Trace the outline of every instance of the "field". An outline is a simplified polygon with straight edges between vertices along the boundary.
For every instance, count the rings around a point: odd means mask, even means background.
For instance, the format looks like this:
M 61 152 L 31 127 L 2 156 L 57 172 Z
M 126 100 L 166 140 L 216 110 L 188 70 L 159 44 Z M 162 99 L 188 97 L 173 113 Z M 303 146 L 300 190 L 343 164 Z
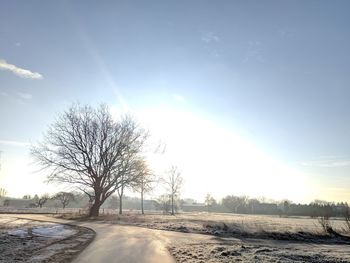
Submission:
M 125 211 L 123 215 L 119 215 L 111 210 L 106 210 L 97 218 L 87 218 L 77 211 L 68 213 L 56 213 L 48 216 L 69 220 L 87 225 L 101 225 L 107 227 L 111 225 L 134 226 L 151 229 L 150 233 L 166 247 L 177 262 L 201 263 L 208 262 L 281 262 L 285 263 L 298 262 L 317 262 L 321 263 L 342 262 L 350 262 L 350 234 L 345 227 L 345 222 L 339 218 L 334 218 L 330 222 L 335 234 L 325 232 L 320 225 L 317 218 L 301 217 L 283 217 L 263 215 L 224 214 L 212 213 L 181 213 L 174 216 L 161 214 L 155 212 L 142 215 L 137 211 Z M 74 247 L 74 240 L 67 243 L 61 242 L 68 236 L 75 236 L 77 229 L 61 228 L 56 224 L 22 220 L 11 220 L 5 215 L 1 215 L 1 233 L 3 241 L 1 247 L 1 257 L 0 262 L 9 262 L 8 259 L 22 258 L 27 262 L 57 262 L 57 257 L 67 257 L 62 262 L 68 262 L 72 256 L 62 254 L 62 250 L 78 252 Z M 55 228 L 60 231 L 50 231 Z M 58 236 L 51 234 L 59 232 Z M 45 261 L 39 257 L 46 257 Z M 73 249 L 65 249 L 73 246 Z M 62 248 L 56 251 L 55 248 Z M 56 254 L 56 258 L 51 256 Z
M 260 233 L 288 233 L 293 234 L 302 232 L 321 237 L 325 235 L 318 218 L 302 217 L 281 217 L 273 215 L 255 215 L 239 214 L 217 213 L 208 213 L 204 212 L 198 213 L 179 213 L 174 216 L 161 214 L 156 212 L 150 212 L 142 215 L 137 211 L 126 211 L 120 216 L 113 211 L 105 210 L 96 220 L 108 222 L 130 224 L 152 228 L 173 231 L 212 234 L 215 229 L 218 235 L 225 234 L 224 231 L 231 229 L 235 234 L 257 235 Z M 341 218 L 330 218 L 330 225 L 338 232 L 346 236 L 348 232 L 345 226 L 345 221 Z M 82 218 L 82 215 L 75 213 L 68 213 L 64 215 L 60 214 L 58 216 L 70 219 Z M 226 227 L 230 228 L 225 230 Z M 221 229 L 223 233 L 220 233 Z
M 350 236 L 345 230 L 345 222 L 341 219 L 334 219 L 330 220 L 332 227 L 341 235 L 335 236 L 324 232 L 317 219 L 306 217 L 284 217 L 261 215 L 251 215 L 204 213 L 182 213 L 174 216 L 158 214 L 149 214 L 143 215 L 133 212 L 128 212 L 123 215 L 105 214 L 96 219 L 102 223 L 107 223 L 131 225 L 156 229 L 173 231 L 174 235 L 168 234 L 162 235 L 170 252 L 178 262 L 299 262 L 318 262 L 322 263 L 339 262 L 350 262 Z

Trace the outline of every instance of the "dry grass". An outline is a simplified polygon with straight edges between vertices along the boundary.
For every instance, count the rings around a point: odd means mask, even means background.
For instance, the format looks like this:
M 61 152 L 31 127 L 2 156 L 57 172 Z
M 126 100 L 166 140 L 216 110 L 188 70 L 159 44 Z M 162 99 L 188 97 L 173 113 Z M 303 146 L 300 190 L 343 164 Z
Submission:
M 291 240 L 296 241 L 321 243 L 338 242 L 350 242 L 350 237 L 339 235 L 337 231 L 342 232 L 344 220 L 332 220 L 328 218 L 318 219 L 312 219 L 308 217 L 295 217 L 281 218 L 277 216 L 249 215 L 206 213 L 182 213 L 175 216 L 159 214 L 149 214 L 143 215 L 133 212 L 128 212 L 122 215 L 110 214 L 103 214 L 96 218 L 91 219 L 81 215 L 71 214 L 65 214 L 61 216 L 66 219 L 81 220 L 92 220 L 109 223 L 134 225 L 139 226 L 156 229 L 172 231 L 215 235 L 220 237 L 255 238 L 282 240 Z M 323 220 L 321 225 L 319 220 Z

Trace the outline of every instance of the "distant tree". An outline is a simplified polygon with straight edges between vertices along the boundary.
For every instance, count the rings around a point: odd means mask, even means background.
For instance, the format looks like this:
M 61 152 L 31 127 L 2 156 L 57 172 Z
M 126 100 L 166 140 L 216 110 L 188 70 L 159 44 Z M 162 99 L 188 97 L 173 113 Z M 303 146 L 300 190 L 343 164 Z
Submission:
M 56 194 L 55 194 L 52 199 L 58 200 L 62 204 L 62 208 L 65 209 L 65 208 L 70 202 L 75 200 L 75 197 L 73 193 L 67 192 L 60 192 Z
M 28 200 L 32 199 L 31 195 L 25 195 L 22 197 L 23 198 L 21 199 Z
M 249 201 L 250 200 L 248 196 L 240 196 L 228 195 L 222 199 L 222 202 L 223 206 L 227 208 L 230 212 L 239 213 L 245 213 L 249 212 L 250 208 Z
M 238 206 L 236 208 L 235 212 L 238 213 L 247 213 L 248 211 L 248 207 L 249 197 L 245 195 L 241 195 L 243 196 L 239 196 L 237 200 L 238 200 Z
M 208 214 L 210 212 L 210 208 L 214 205 L 216 204 L 216 200 L 208 193 L 205 198 L 205 205 L 207 206 L 207 210 Z
M 8 199 L 5 199 L 3 202 L 3 206 L 7 207 L 10 206 L 10 201 L 12 200 Z
M 130 158 L 135 158 L 140 152 L 148 136 L 146 132 L 140 128 L 134 119 L 129 116 L 124 116 L 116 121 L 112 116 L 107 106 L 103 105 L 97 108 L 89 106 L 81 106 L 78 104 L 71 107 L 57 118 L 55 123 L 51 125 L 42 143 L 35 147 L 32 147 L 31 153 L 40 165 L 50 170 L 49 181 L 71 184 L 89 196 L 91 203 L 89 210 L 89 216 L 98 216 L 100 207 L 105 201 L 110 196 L 121 186 L 121 178 L 129 169 L 126 164 Z
M 170 211 L 171 205 L 171 199 L 169 195 L 165 194 L 160 196 L 159 197 L 156 202 L 156 205 L 157 209 L 161 210 L 166 214 Z
M 290 206 L 292 203 L 291 201 L 287 200 L 283 200 L 282 203 L 283 206 L 283 210 L 284 214 L 288 214 L 290 210 Z
M 238 207 L 239 203 L 238 197 L 233 195 L 228 195 L 222 199 L 222 205 L 228 209 L 228 211 L 232 212 L 236 212 L 236 208 Z
M 3 188 L 0 188 L 0 197 L 5 197 L 7 195 L 7 191 Z
M 255 198 L 252 198 L 248 200 L 248 206 L 249 212 L 254 214 L 256 212 L 254 211 L 256 206 L 259 205 L 260 201 L 259 200 Z
M 36 194 L 37 198 L 36 200 L 35 198 L 35 202 L 36 206 L 42 208 L 42 207 L 50 198 L 49 194 L 43 194 L 43 196 L 42 194 L 39 198 Z
M 174 204 L 175 206 L 175 199 L 179 196 L 181 187 L 182 187 L 183 181 L 183 177 L 182 179 L 181 174 L 176 166 L 172 166 L 168 172 L 168 176 L 164 179 L 164 181 L 167 186 L 167 190 L 168 190 L 171 202 L 171 214 L 174 215 L 175 213 Z
M 136 170 L 138 174 L 137 175 L 137 181 L 135 185 L 133 187 L 134 190 L 140 193 L 141 197 L 141 211 L 143 215 L 144 213 L 144 194 L 151 191 L 153 188 L 153 183 L 155 182 L 155 178 L 154 174 L 149 168 L 145 160 L 139 160 L 138 164 L 137 162 L 138 167 Z
M 122 175 L 121 175 L 116 183 L 120 185 L 117 189 L 118 198 L 119 204 L 119 214 L 122 214 L 123 204 L 123 200 L 124 192 L 126 188 L 135 188 L 140 182 L 142 176 L 145 171 L 146 164 L 142 165 L 140 164 L 145 160 L 136 155 L 128 157 L 126 162 L 124 162 L 123 166 L 124 171 Z M 130 154 L 133 155 L 132 150 L 131 150 Z

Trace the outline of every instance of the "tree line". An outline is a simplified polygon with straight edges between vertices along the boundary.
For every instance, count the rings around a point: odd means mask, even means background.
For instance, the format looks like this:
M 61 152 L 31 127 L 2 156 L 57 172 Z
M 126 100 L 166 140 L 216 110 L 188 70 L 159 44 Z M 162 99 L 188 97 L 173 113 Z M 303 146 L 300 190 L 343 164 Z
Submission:
M 227 195 L 218 202 L 209 194 L 205 197 L 205 205 L 208 212 L 224 212 L 246 214 L 266 214 L 292 216 L 306 216 L 315 217 L 324 216 L 333 217 L 338 216 L 342 217 L 350 212 L 349 206 L 347 202 L 338 202 L 338 203 L 321 200 L 315 200 L 307 204 L 294 203 L 288 200 L 275 201 L 264 198 L 256 199 L 258 198 L 250 198 L 247 196 L 243 196 Z

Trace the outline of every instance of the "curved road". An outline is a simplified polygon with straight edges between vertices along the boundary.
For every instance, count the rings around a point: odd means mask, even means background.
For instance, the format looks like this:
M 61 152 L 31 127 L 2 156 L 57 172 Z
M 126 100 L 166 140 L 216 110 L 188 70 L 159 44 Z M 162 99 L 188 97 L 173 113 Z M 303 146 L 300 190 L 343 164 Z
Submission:
M 73 262 L 76 263 L 90 262 L 99 263 L 119 262 L 138 263 L 174 263 L 175 261 L 169 253 L 166 246 L 172 233 L 164 233 L 165 231 L 155 230 L 131 226 L 91 222 L 77 222 L 58 219 L 41 215 L 36 215 L 14 214 L 9 216 L 25 218 L 27 219 L 47 221 L 59 223 L 67 223 L 91 228 L 96 232 L 96 236 L 93 242 L 84 250 L 83 250 Z
M 87 223 L 81 225 L 84 226 L 89 227 L 96 231 L 97 234 L 94 241 L 72 262 L 78 263 L 89 262 L 125 262 L 136 263 L 138 262 L 171 263 L 175 262 L 166 248 L 164 243 L 159 237 L 159 233 L 146 228 L 127 226 L 109 224 Z

